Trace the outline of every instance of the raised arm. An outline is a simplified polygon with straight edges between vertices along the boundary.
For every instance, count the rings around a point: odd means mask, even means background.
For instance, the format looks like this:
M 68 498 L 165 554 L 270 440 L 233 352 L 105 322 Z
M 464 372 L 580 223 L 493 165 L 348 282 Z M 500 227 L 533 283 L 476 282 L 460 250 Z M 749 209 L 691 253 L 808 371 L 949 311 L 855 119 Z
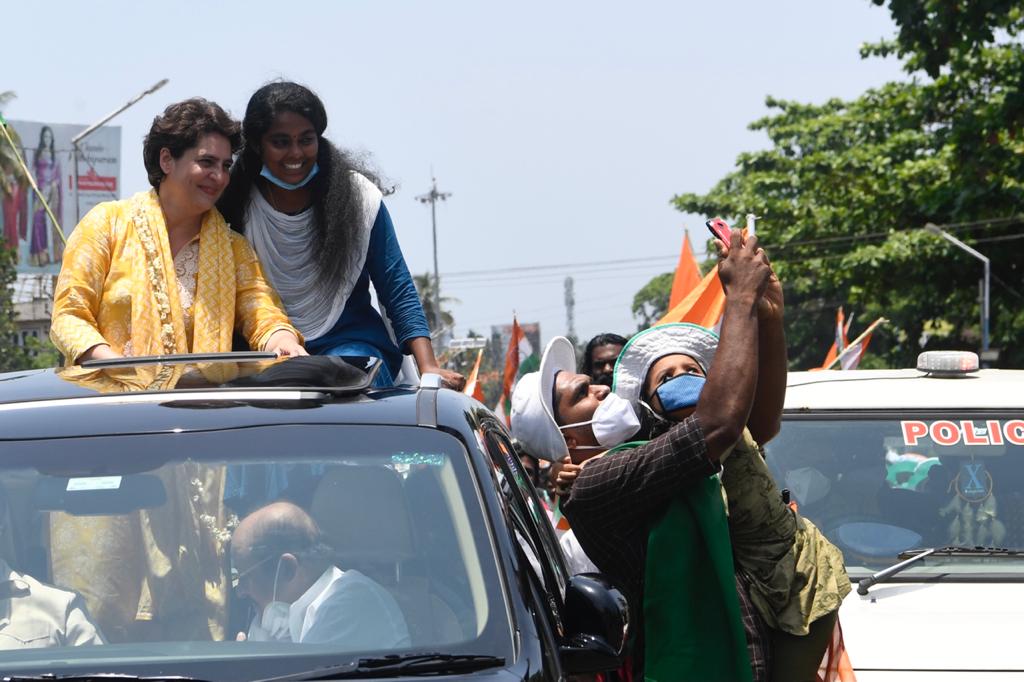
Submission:
M 747 424 L 753 438 L 762 445 L 772 439 L 779 432 L 786 391 L 788 359 L 783 320 L 784 316 L 783 293 L 781 283 L 773 271 L 764 294 L 758 303 L 758 378 L 754 401 Z
M 715 462 L 739 439 L 750 415 L 758 380 L 758 303 L 768 284 L 770 269 L 763 251 L 758 248 L 756 235 L 744 241 L 740 231 L 734 231 L 725 256 L 719 265 L 719 274 L 726 296 L 719 344 L 695 413 L 703 429 L 708 457 Z
M 429 329 L 422 305 L 398 242 L 393 223 L 385 204 L 381 202 L 377 218 L 372 228 L 367 259 L 367 267 L 375 289 L 395 332 L 399 346 L 404 352 L 412 354 L 421 374 L 429 372 L 441 375 L 447 386 L 460 391 L 465 384 L 465 378 L 453 371 L 441 369 L 432 349 Z

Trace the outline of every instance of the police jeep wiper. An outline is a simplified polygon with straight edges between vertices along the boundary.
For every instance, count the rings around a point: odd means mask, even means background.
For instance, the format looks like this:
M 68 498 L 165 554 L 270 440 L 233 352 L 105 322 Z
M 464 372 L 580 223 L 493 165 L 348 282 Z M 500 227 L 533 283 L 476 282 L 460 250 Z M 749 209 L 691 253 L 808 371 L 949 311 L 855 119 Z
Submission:
M 1006 548 L 988 547 L 979 547 L 948 546 L 939 548 L 923 548 L 904 551 L 897 556 L 902 561 L 858 582 L 857 593 L 862 596 L 866 595 L 871 587 L 890 578 L 928 556 L 934 555 L 943 556 L 1014 557 L 1024 556 L 1020 551 Z
M 506 663 L 503 657 L 484 655 L 431 652 L 400 655 L 391 655 L 369 658 L 363 658 L 344 664 L 313 669 L 287 675 L 259 680 L 254 682 L 308 682 L 323 680 L 374 678 L 462 673 L 502 666 Z

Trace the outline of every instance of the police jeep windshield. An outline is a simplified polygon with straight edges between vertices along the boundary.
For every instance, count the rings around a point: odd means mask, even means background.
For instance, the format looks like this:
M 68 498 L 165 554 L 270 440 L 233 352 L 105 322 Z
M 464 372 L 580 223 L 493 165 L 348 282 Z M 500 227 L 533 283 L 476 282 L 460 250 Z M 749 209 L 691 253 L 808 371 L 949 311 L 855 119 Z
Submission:
M 364 658 L 424 651 L 498 657 L 510 657 L 511 636 L 500 580 L 466 452 L 458 440 L 437 430 L 408 427 L 311 425 L 305 424 L 170 434 L 115 436 L 4 443 L 0 467 L 0 569 L 3 573 L 0 669 L 7 674 L 113 672 L 143 675 L 179 675 L 211 680 L 256 679 Z
M 843 552 L 850 576 L 860 577 L 896 563 L 900 553 L 913 548 L 946 546 L 1024 548 L 1024 422 L 1019 414 L 973 412 L 968 414 L 920 414 L 868 419 L 852 416 L 804 417 L 788 416 L 779 435 L 767 445 L 768 463 L 780 486 L 788 489 L 801 514 L 818 526 Z M 1024 562 L 1015 557 L 950 555 L 922 560 L 900 575 L 905 580 L 917 575 L 1024 574 Z

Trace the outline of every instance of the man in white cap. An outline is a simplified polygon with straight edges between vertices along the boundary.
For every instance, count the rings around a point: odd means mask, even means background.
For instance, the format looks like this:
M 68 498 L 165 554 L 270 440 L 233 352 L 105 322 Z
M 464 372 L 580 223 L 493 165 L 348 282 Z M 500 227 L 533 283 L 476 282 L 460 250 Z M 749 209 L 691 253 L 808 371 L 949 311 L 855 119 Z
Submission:
M 716 363 L 710 370 L 694 413 L 651 442 L 600 458 L 591 457 L 619 445 L 639 431 L 640 424 L 628 401 L 574 373 L 575 359 L 568 341 L 553 340 L 545 352 L 540 371 L 532 378 L 524 377 L 513 396 L 512 432 L 533 455 L 558 461 L 567 455 L 576 463 L 586 462 L 562 506 L 588 555 L 599 568 L 622 586 L 630 598 L 635 623 L 642 623 L 648 533 L 674 499 L 685 495 L 693 484 L 718 472 L 718 458 L 736 443 L 746 425 L 766 440 L 776 433 L 785 387 L 786 356 L 782 322 L 782 291 L 754 237 L 744 241 L 737 231 L 718 269 L 727 296 Z M 735 579 L 750 662 L 758 679 L 763 679 L 767 644 L 763 626 L 750 603 L 744 584 Z M 638 642 L 634 649 L 637 672 L 642 672 L 644 647 Z M 751 679 L 749 666 L 739 679 Z M 642 626 L 633 631 L 642 636 Z

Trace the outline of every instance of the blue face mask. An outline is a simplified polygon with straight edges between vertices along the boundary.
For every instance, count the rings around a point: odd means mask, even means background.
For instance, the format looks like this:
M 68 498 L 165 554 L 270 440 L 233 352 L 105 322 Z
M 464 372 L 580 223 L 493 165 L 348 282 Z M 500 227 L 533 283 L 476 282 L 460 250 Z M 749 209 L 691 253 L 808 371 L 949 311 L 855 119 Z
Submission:
M 667 381 L 659 386 L 655 391 L 666 414 L 685 408 L 691 407 L 696 405 L 706 381 L 705 377 L 693 374 L 683 374 Z
M 264 163 L 260 175 L 275 185 L 286 190 L 295 190 L 303 187 L 309 183 L 319 172 L 319 167 L 317 162 L 313 167 L 305 178 L 298 183 L 288 183 L 274 176 Z

